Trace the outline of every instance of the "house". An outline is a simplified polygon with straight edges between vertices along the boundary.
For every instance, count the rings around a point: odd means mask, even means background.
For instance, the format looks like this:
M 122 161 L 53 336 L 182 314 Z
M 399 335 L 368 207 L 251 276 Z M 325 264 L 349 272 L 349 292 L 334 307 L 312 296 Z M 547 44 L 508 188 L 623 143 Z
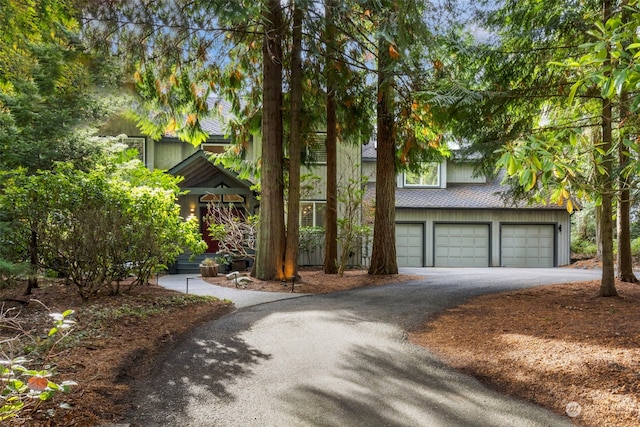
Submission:
M 396 186 L 396 248 L 399 267 L 555 267 L 570 264 L 570 215 L 564 206 L 550 205 L 527 206 L 524 202 L 514 206 L 507 203 L 500 195 L 506 190 L 500 183 L 500 177 L 492 179 L 474 175 L 472 163 L 454 155 L 445 161 L 424 165 L 424 171 L 418 174 L 406 172 L 398 174 Z M 376 152 L 374 144 L 368 144 L 363 147 L 362 155 L 363 173 L 370 177 L 366 197 L 375 198 L 375 168 Z
M 233 204 L 234 208 L 250 215 L 258 213 L 260 206 L 258 195 L 252 188 L 253 182 L 240 178 L 238 174 L 212 162 L 209 157 L 213 153 L 222 153 L 229 147 L 230 141 L 225 135 L 223 124 L 217 119 L 204 120 L 201 125 L 209 135 L 206 141 L 198 146 L 182 141 L 171 135 L 164 135 L 159 141 L 144 135 L 131 121 L 123 117 L 115 117 L 100 132 L 105 135 L 126 135 L 123 142 L 138 150 L 140 158 L 150 170 L 159 169 L 184 178 L 179 187 L 187 192 L 178 199 L 181 208 L 181 217 L 195 216 L 199 219 L 202 236 L 209 246 L 204 256 L 218 253 L 218 242 L 209 238 L 207 218 L 209 202 Z M 319 132 L 306 142 L 306 147 L 303 153 L 307 166 L 302 168 L 303 183 L 300 206 L 300 221 L 302 226 L 315 227 L 325 227 L 324 214 L 326 202 L 326 180 L 327 172 L 324 133 Z M 338 148 L 338 187 L 360 176 L 360 146 L 341 144 Z M 200 257 L 190 261 L 187 255 L 179 257 L 175 272 L 186 273 L 196 272 Z M 322 247 L 309 253 L 300 253 L 300 264 L 322 265 Z M 255 134 L 246 154 L 247 160 L 256 160 L 261 155 L 261 136 Z M 210 98 L 210 108 L 221 108 L 228 111 L 229 105 L 218 99 Z
M 499 194 L 505 190 L 498 179 L 474 176 L 472 163 L 454 156 L 445 161 L 426 165 L 422 174 L 405 172 L 398 175 L 396 185 L 396 247 L 398 266 L 404 267 L 552 267 L 570 264 L 570 215 L 563 206 L 549 205 L 527 206 L 524 202 L 516 206 L 507 204 Z M 157 141 L 141 134 L 134 124 L 123 118 L 116 118 L 102 132 L 111 135 L 126 134 L 124 142 L 138 149 L 142 160 L 149 169 L 161 169 L 185 178 L 179 186 L 188 193 L 180 197 L 181 216 L 198 216 L 203 237 L 208 243 L 207 254 L 217 253 L 218 245 L 208 235 L 206 218 L 208 202 L 233 204 L 234 208 L 250 214 L 258 213 L 260 206 L 258 195 L 251 189 L 252 182 L 240 178 L 238 174 L 210 161 L 209 154 L 222 152 L 230 145 L 219 120 L 205 120 L 201 125 L 210 135 L 206 142 L 196 147 L 167 134 Z M 304 154 L 308 161 L 302 172 L 306 179 L 300 205 L 301 226 L 323 227 L 326 202 L 326 159 L 323 133 L 318 133 L 306 145 Z M 364 175 L 369 177 L 366 198 L 375 201 L 375 171 L 376 151 L 373 142 L 363 146 L 344 144 L 338 145 L 338 187 L 344 188 L 347 183 Z M 300 265 L 321 265 L 323 248 L 300 254 Z M 256 134 L 247 151 L 248 160 L 255 160 L 260 156 L 261 138 Z M 197 265 L 183 257 L 176 268 L 178 272 L 195 272 Z M 221 100 L 211 99 L 212 108 L 228 108 Z M 366 266 L 366 251 L 361 258 Z M 339 206 L 339 218 L 345 206 Z

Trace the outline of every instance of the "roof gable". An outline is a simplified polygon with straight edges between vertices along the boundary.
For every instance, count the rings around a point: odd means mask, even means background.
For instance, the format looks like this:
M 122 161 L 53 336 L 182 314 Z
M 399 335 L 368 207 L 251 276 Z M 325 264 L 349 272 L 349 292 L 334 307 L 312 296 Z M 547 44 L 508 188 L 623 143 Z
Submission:
M 200 149 L 176 165 L 167 172 L 173 175 L 185 177 L 180 184 L 180 188 L 209 188 L 221 186 L 232 187 L 248 188 L 253 184 L 246 180 L 239 179 L 237 174 L 213 163 L 210 159 L 209 154 Z

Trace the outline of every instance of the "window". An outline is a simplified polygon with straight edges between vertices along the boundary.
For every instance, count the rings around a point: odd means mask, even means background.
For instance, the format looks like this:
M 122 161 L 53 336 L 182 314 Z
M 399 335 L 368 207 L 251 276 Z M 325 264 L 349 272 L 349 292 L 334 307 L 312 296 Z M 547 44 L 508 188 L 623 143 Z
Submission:
M 302 157 L 302 162 L 305 164 L 326 164 L 327 160 L 326 145 L 326 133 L 317 133 L 303 146 Z
M 325 227 L 325 214 L 326 202 L 304 202 L 300 201 L 300 223 L 301 227 Z
M 436 162 L 429 162 L 421 165 L 421 170 L 417 172 L 406 171 L 404 175 L 404 187 L 439 187 L 440 183 L 440 164 Z

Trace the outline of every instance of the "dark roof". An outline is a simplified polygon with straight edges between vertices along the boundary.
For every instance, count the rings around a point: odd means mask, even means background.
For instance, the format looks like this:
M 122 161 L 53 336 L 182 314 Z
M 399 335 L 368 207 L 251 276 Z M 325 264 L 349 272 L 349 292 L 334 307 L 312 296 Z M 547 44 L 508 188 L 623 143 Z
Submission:
M 472 183 L 466 184 L 451 184 L 446 188 L 396 188 L 395 201 L 396 208 L 423 209 L 532 209 L 565 210 L 564 206 L 553 204 L 546 205 L 540 204 L 529 205 L 524 201 L 513 204 L 502 196 L 508 188 L 500 184 L 499 177 L 485 184 Z M 368 183 L 365 198 L 370 199 L 375 198 L 375 183 Z
M 201 120 L 200 125 L 203 131 L 204 131 L 208 134 L 210 138 L 214 136 L 221 136 L 226 134 L 225 129 L 225 124 L 222 117 L 228 117 L 231 113 L 231 103 L 222 98 L 214 96 L 210 96 L 207 100 L 209 111 L 209 116 Z M 168 132 L 163 136 L 172 138 L 176 136 L 174 132 Z
M 541 203 L 529 204 L 525 201 L 513 202 L 505 196 L 510 187 L 501 184 L 504 172 L 485 183 L 464 183 L 448 184 L 448 188 L 396 188 L 395 201 L 396 208 L 423 209 L 529 209 L 566 210 L 566 207 L 551 203 L 546 205 Z M 371 141 L 362 147 L 362 161 L 376 161 L 376 156 L 375 142 Z M 451 158 L 454 162 L 469 160 L 461 150 L 453 150 Z M 368 183 L 365 198 L 370 199 L 375 198 L 375 183 Z
M 209 109 L 212 113 L 210 117 L 203 119 L 201 125 L 203 130 L 207 132 L 210 135 L 225 135 L 224 122 L 219 117 L 226 117 L 230 114 L 231 104 L 227 101 L 221 98 L 215 97 L 208 97 L 207 102 Z
M 375 144 L 372 140 L 362 146 L 362 157 L 363 161 L 373 161 L 376 159 L 377 151 L 375 145 Z
M 169 174 L 183 176 L 184 180 L 180 184 L 180 188 L 197 187 L 205 187 L 209 186 L 212 180 L 219 179 L 236 183 L 234 186 L 245 187 L 249 187 L 253 184 L 246 180 L 239 179 L 237 173 L 228 170 L 219 165 L 215 165 L 209 158 L 209 154 L 202 150 L 198 150 L 169 170 Z

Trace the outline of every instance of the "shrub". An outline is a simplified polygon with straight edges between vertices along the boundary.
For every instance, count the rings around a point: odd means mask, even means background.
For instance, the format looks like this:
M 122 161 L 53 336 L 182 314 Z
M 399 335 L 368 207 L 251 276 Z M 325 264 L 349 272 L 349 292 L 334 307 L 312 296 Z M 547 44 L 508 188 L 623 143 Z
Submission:
M 50 379 L 54 373 L 50 367 L 53 353 L 55 346 L 68 335 L 75 322 L 68 318 L 73 314 L 73 310 L 68 310 L 62 313 L 49 313 L 53 320 L 53 326 L 49 331 L 46 341 L 39 345 L 45 349 L 46 353 L 41 369 L 34 369 L 27 367 L 30 362 L 25 356 L 9 357 L 8 355 L 15 352 L 10 347 L 29 334 L 21 328 L 16 316 L 9 315 L 9 311 L 0 311 L 0 325 L 9 329 L 18 331 L 18 337 L 0 342 L 0 421 L 15 417 L 22 413 L 36 410 L 42 402 L 50 400 L 59 392 L 68 392 L 71 386 L 78 385 L 72 381 L 54 382 Z
M 132 275 L 133 285 L 146 283 L 159 266 L 172 261 L 187 247 L 194 253 L 201 253 L 206 245 L 199 235 L 197 219 L 182 220 L 176 200 L 179 193 L 178 179 L 157 171 L 149 172 L 139 161 L 136 166 L 114 164 L 104 168 L 87 172 L 77 170 L 69 163 L 58 164 L 53 171 L 42 171 L 31 175 L 20 169 L 4 173 L 3 191 L 0 200 L 13 224 L 10 237 L 38 267 L 52 270 L 67 278 L 67 282 L 76 285 L 82 298 L 87 299 L 104 289 L 112 293 L 119 293 L 121 279 Z
M 299 248 L 300 252 L 306 254 L 307 258 L 307 264 L 311 265 L 311 254 L 315 251 L 321 249 L 324 242 L 325 229 L 322 227 L 300 227 L 299 234 Z
M 589 240 L 585 240 L 577 238 L 573 238 L 571 242 L 571 251 L 576 254 L 586 255 L 590 256 L 594 256 L 597 251 L 597 244 Z

